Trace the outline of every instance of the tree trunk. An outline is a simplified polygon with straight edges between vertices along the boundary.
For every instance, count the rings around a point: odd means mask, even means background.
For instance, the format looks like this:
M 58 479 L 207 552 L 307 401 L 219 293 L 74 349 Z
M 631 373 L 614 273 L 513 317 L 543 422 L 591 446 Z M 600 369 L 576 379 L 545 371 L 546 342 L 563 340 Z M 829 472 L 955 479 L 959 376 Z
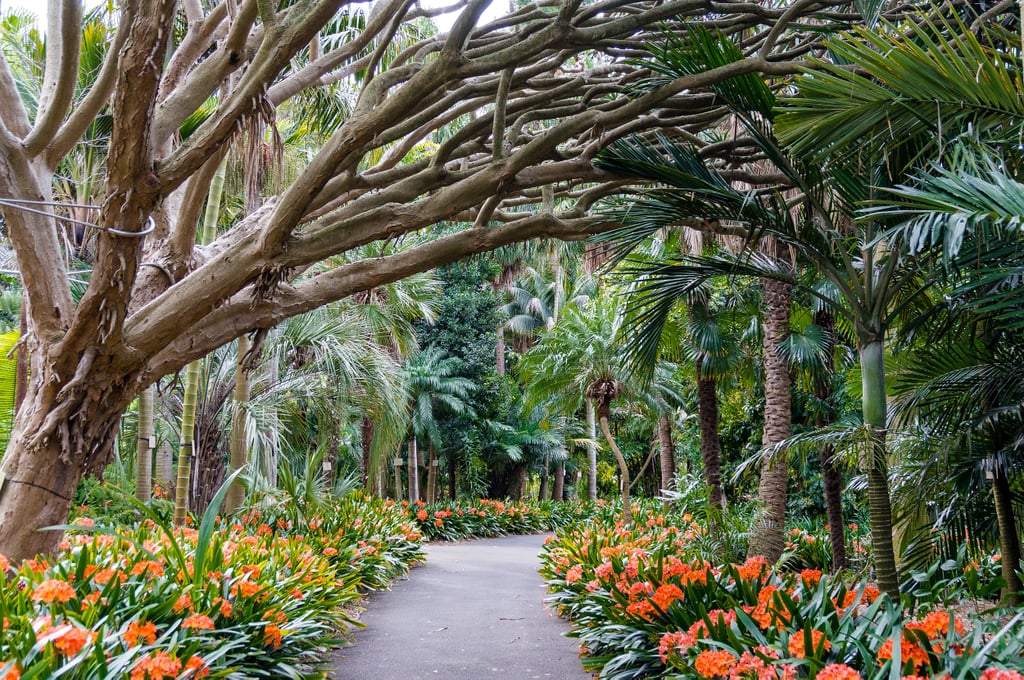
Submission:
M 658 433 L 660 453 L 660 464 L 661 472 L 660 483 L 662 491 L 674 490 L 675 464 L 674 456 L 675 449 L 672 437 L 671 421 L 668 416 L 660 416 L 658 424 Z
M 614 453 L 620 469 L 620 489 L 623 506 L 622 521 L 629 527 L 632 523 L 632 515 L 630 499 L 630 475 L 627 463 L 623 455 L 617 445 L 610 431 L 608 424 L 608 417 L 602 410 L 599 421 L 602 432 L 607 442 Z
M 24 346 L 15 351 L 16 371 L 16 378 L 14 408 L 14 415 L 18 413 L 26 396 L 29 378 L 29 360 L 28 351 Z M 19 340 L 25 337 L 28 331 L 27 324 L 27 313 L 28 297 L 23 295 L 20 307 L 19 326 Z
M 394 482 L 393 497 L 397 500 L 401 500 L 403 496 L 403 491 L 401 479 L 401 466 L 402 460 L 400 454 L 396 456 L 394 460 L 393 473 L 393 484 Z
M 765 384 L 764 429 L 762 443 L 764 447 L 773 447 L 791 435 L 791 407 L 792 393 L 789 367 L 777 348 L 789 336 L 791 284 L 764 278 L 764 334 L 763 341 Z M 763 556 L 773 563 L 779 559 L 785 547 L 785 525 L 788 478 L 788 455 L 780 450 L 766 458 L 762 467 L 758 496 L 762 508 L 751 531 L 748 554 Z
M 1003 591 L 1004 604 L 1016 607 L 1024 603 L 1024 587 L 1018 574 L 1021 560 L 1021 549 L 1018 531 L 1012 505 L 1012 492 L 1006 470 L 993 466 L 992 488 L 1000 539 L 1002 576 L 1006 584 Z
M 820 462 L 823 479 L 823 491 L 829 528 L 830 542 L 832 549 L 832 573 L 848 568 L 845 538 L 845 522 L 842 505 L 842 475 L 835 463 L 833 446 L 825 445 L 820 453 Z M 826 411 L 818 414 L 816 418 L 816 425 L 819 429 L 834 422 L 836 415 L 833 405 L 832 379 L 834 372 L 833 358 L 835 342 L 834 316 L 830 310 L 824 308 L 815 312 L 814 323 L 822 329 L 826 344 L 824 349 L 826 363 L 821 374 L 814 380 L 814 393 L 819 402 L 827 405 Z
M 436 503 L 436 497 L 435 493 L 436 489 L 437 470 L 438 462 L 434 445 L 432 442 L 429 446 L 427 480 L 427 484 L 426 503 L 431 504 Z
M 595 415 L 593 402 L 588 397 L 585 401 L 587 425 L 587 433 L 588 441 L 587 445 L 588 465 L 588 475 L 587 492 L 589 501 L 597 501 L 597 447 L 596 440 L 597 436 Z
M 138 399 L 138 441 L 136 463 L 136 477 L 135 494 L 138 499 L 145 502 L 150 499 L 152 488 L 154 420 L 154 386 L 149 386 L 140 393 Z
M 371 449 L 374 437 L 375 426 L 372 419 L 364 415 L 361 420 L 360 425 L 361 457 L 361 477 L 364 490 L 368 493 L 372 493 L 372 481 L 370 477 L 371 461 Z
M 408 443 L 408 455 L 407 468 L 409 501 L 411 503 L 419 499 L 419 472 L 417 444 L 415 435 Z
M 721 446 L 719 436 L 719 419 L 716 380 L 714 376 L 703 374 L 703 360 L 698 358 L 696 364 L 698 400 L 701 439 L 700 446 L 705 478 L 708 489 L 709 504 L 713 507 L 724 510 L 726 503 L 726 498 L 722 482 L 721 457 Z
M 197 360 L 189 363 L 186 370 L 176 478 L 175 487 L 175 503 L 173 519 L 175 526 L 184 526 L 188 508 L 191 474 L 195 459 L 194 441 L 196 406 L 201 369 L 201 361 Z
M 564 502 L 565 498 L 565 490 L 566 472 L 564 463 L 557 463 L 554 468 L 552 484 L 551 500 L 557 502 Z
M 498 325 L 496 333 L 497 337 L 496 342 L 496 371 L 497 375 L 501 376 L 505 375 L 505 365 L 506 361 L 505 356 L 505 350 L 504 329 L 503 325 Z
M 449 500 L 455 501 L 457 494 L 457 462 L 454 451 L 450 451 L 447 457 L 448 463 L 448 478 Z
M 175 499 L 174 522 L 176 526 L 183 526 L 188 508 L 188 498 L 192 468 L 196 460 L 194 436 L 196 404 L 201 376 L 201 360 L 197 359 L 189 363 L 186 370 L 186 378 L 184 386 L 183 411 L 180 436 L 177 480 L 175 488 Z M 226 173 L 227 162 L 226 156 L 221 161 L 212 180 L 198 240 L 201 245 L 209 244 L 214 240 Z
M 862 378 L 862 403 L 863 417 L 869 440 L 862 454 L 861 466 L 867 475 L 869 511 L 876 577 L 879 589 L 895 599 L 899 598 L 899 581 L 894 550 L 891 500 L 888 483 L 888 465 L 886 440 L 887 416 L 884 344 L 880 335 L 875 339 L 860 342 L 859 350 Z
M 249 337 L 244 334 L 238 337 L 236 355 L 235 384 L 230 445 L 230 473 L 247 465 L 248 453 L 246 435 L 246 424 L 247 412 L 244 406 L 250 399 L 251 385 L 245 365 L 245 359 L 250 347 Z M 240 479 L 236 478 L 229 489 L 225 499 L 225 514 L 232 514 L 244 503 L 244 487 Z
M 541 474 L 538 495 L 538 501 L 544 501 L 548 499 L 549 479 L 549 474 L 546 466 L 541 472 Z

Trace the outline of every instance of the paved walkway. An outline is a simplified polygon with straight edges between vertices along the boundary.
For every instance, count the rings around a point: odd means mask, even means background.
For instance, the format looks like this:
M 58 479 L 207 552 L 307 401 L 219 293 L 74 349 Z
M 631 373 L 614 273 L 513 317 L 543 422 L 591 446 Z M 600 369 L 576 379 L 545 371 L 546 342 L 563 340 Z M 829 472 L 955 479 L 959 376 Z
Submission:
M 568 625 L 543 608 L 544 589 L 537 556 L 545 536 L 506 537 L 455 544 L 434 544 L 429 547 L 427 565 L 415 568 L 389 591 L 371 594 L 361 619 L 367 628 L 355 632 L 355 644 L 336 651 L 328 676 L 336 680 L 477 680 L 490 677 L 514 680 L 549 678 L 560 680 L 588 680 L 591 676 L 583 671 L 578 658 L 578 641 L 563 637 Z

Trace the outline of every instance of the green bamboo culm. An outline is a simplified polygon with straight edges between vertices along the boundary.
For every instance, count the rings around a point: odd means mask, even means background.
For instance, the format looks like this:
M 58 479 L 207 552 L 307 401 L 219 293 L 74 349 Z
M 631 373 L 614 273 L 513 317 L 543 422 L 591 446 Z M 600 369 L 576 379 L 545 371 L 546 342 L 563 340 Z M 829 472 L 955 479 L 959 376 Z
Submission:
M 138 442 L 136 464 L 136 497 L 141 501 L 145 502 L 149 500 L 152 490 L 152 478 L 153 448 L 151 444 L 154 433 L 154 417 L 153 413 L 155 388 L 151 385 L 143 390 L 139 395 L 138 402 Z
M 175 526 L 183 526 L 188 512 L 188 501 L 194 454 L 194 437 L 196 406 L 201 375 L 201 360 L 197 359 L 189 363 L 186 369 L 177 471 L 175 489 L 175 507 L 173 519 Z M 200 245 L 206 245 L 212 242 L 216 235 L 217 222 L 226 173 L 226 157 L 221 162 L 212 180 L 208 200 L 198 241 Z

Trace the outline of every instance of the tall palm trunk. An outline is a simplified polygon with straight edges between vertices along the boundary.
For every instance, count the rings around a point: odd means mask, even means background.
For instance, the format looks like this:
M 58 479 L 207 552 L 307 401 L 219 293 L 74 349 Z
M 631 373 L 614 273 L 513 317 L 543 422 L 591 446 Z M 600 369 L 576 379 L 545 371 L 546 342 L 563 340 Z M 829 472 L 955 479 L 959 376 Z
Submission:
M 179 446 L 177 477 L 175 488 L 175 499 L 174 522 L 176 526 L 183 526 L 188 508 L 188 497 L 190 489 L 191 470 L 195 460 L 194 444 L 196 403 L 201 375 L 201 359 L 188 363 L 184 387 L 183 408 Z M 217 221 L 226 172 L 226 157 L 221 162 L 212 180 L 202 227 L 199 237 L 199 242 L 204 245 L 214 241 Z
M 588 465 L 588 479 L 587 488 L 588 500 L 593 501 L 597 501 L 597 452 L 596 437 L 597 437 L 594 407 L 592 400 L 588 398 L 585 401 L 588 441 L 587 445 Z
M 607 403 L 602 403 L 598 410 L 601 430 L 607 442 L 614 453 L 620 469 L 620 491 L 623 505 L 622 520 L 627 526 L 632 525 L 632 517 L 630 493 L 630 475 L 627 463 L 615 440 L 610 431 L 608 423 L 609 408 Z
M 449 500 L 455 501 L 457 494 L 457 461 L 453 452 L 449 452 L 448 459 L 448 478 Z
M 409 501 L 411 503 L 419 499 L 419 473 L 417 441 L 414 435 L 408 443 L 408 454 L 407 469 Z
M 230 473 L 247 465 L 248 453 L 246 435 L 246 424 L 247 412 L 244 406 L 250 399 L 251 385 L 246 367 L 246 356 L 250 348 L 249 336 L 243 334 L 237 339 L 235 381 L 230 447 Z M 244 487 L 237 477 L 232 483 L 225 499 L 225 512 L 229 514 L 240 508 L 244 500 Z
M 564 463 L 558 463 L 555 467 L 554 474 L 554 478 L 552 486 L 552 500 L 558 502 L 564 501 L 564 492 L 565 470 Z
M 703 358 L 698 358 L 696 362 L 699 420 L 700 424 L 700 447 L 710 506 L 723 510 L 726 505 L 726 498 L 722 482 L 721 455 L 721 447 L 719 435 L 719 418 L 716 380 L 714 376 L 705 374 L 703 370 Z
M 675 449 L 672 437 L 672 432 L 671 421 L 668 416 L 660 416 L 658 426 L 659 447 L 660 451 L 661 485 L 661 490 L 674 490 L 675 464 L 674 456 Z
M 393 497 L 397 500 L 401 500 L 403 496 L 403 490 L 401 478 L 401 469 L 402 459 L 400 453 L 394 458 L 393 477 L 393 482 L 394 486 L 393 493 Z
M 833 573 L 846 569 L 848 565 L 845 538 L 845 522 L 842 505 L 842 475 L 834 460 L 834 448 L 830 445 L 825 445 L 820 452 L 820 462 L 823 480 L 823 492 L 826 508 L 832 552 L 832 569 Z M 834 373 L 834 364 L 833 359 L 835 339 L 834 317 L 830 310 L 822 308 L 815 313 L 814 322 L 823 332 L 825 340 L 824 354 L 826 358 L 822 373 L 814 380 L 814 393 L 820 403 L 829 404 L 827 412 L 817 414 L 816 425 L 819 429 L 835 421 L 835 413 L 832 405 L 832 377 Z
M 364 415 L 361 419 L 360 426 L 360 437 L 362 454 L 361 457 L 361 478 L 363 487 L 366 492 L 370 493 L 374 487 L 370 478 L 371 462 L 371 448 L 373 443 L 375 426 L 373 420 L 369 417 Z
M 868 440 L 860 465 L 867 475 L 869 511 L 876 577 L 879 589 L 894 598 L 899 597 L 899 582 L 894 550 L 891 499 L 889 491 L 887 449 L 886 444 L 887 414 L 884 345 L 881 334 L 859 340 L 859 350 L 862 379 L 862 408 L 864 422 L 868 432 Z
M 154 395 L 155 387 L 151 385 L 140 392 L 138 402 L 138 441 L 136 463 L 136 478 L 135 493 L 137 498 L 144 502 L 149 500 L 152 490 L 154 418 Z
M 1002 576 L 1006 584 L 1003 593 L 1006 605 L 1019 606 L 1024 602 L 1024 589 L 1018 572 L 1021 560 L 1021 548 L 1019 535 L 1012 505 L 1012 492 L 1006 470 L 993 465 L 992 488 L 1000 539 Z
M 434 444 L 431 442 L 429 446 L 427 482 L 426 503 L 433 504 L 436 500 L 436 485 L 438 461 Z
M 496 374 L 500 376 L 505 375 L 505 362 L 506 364 L 505 353 L 504 325 L 499 324 L 496 331 Z
M 544 468 L 541 472 L 538 494 L 538 501 L 542 501 L 547 500 L 549 488 L 549 472 L 546 463 Z
M 789 367 L 777 348 L 789 335 L 791 288 L 789 283 L 768 279 L 763 281 L 765 299 L 763 347 L 764 355 L 765 393 L 763 447 L 771 447 L 790 437 L 792 416 L 791 405 L 792 393 Z M 751 532 L 748 554 L 765 556 L 771 563 L 779 559 L 785 546 L 785 525 L 788 478 L 788 456 L 782 451 L 765 458 L 762 468 L 758 496 L 761 508 Z

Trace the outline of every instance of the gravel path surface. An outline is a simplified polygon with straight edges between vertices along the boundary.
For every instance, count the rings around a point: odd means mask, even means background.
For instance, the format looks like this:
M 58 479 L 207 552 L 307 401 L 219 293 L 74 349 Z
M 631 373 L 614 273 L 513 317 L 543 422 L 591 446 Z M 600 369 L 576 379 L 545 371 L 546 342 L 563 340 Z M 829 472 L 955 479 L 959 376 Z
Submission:
M 391 591 L 371 594 L 361 617 L 367 628 L 355 632 L 355 644 L 336 651 L 330 667 L 330 677 L 336 680 L 479 680 L 483 678 L 589 680 L 578 660 L 578 642 L 563 636 L 569 626 L 543 608 L 544 590 L 537 557 L 545 535 L 507 537 L 454 544 L 434 544 L 429 547 L 427 565 L 414 568 L 407 578 L 396 583 Z

